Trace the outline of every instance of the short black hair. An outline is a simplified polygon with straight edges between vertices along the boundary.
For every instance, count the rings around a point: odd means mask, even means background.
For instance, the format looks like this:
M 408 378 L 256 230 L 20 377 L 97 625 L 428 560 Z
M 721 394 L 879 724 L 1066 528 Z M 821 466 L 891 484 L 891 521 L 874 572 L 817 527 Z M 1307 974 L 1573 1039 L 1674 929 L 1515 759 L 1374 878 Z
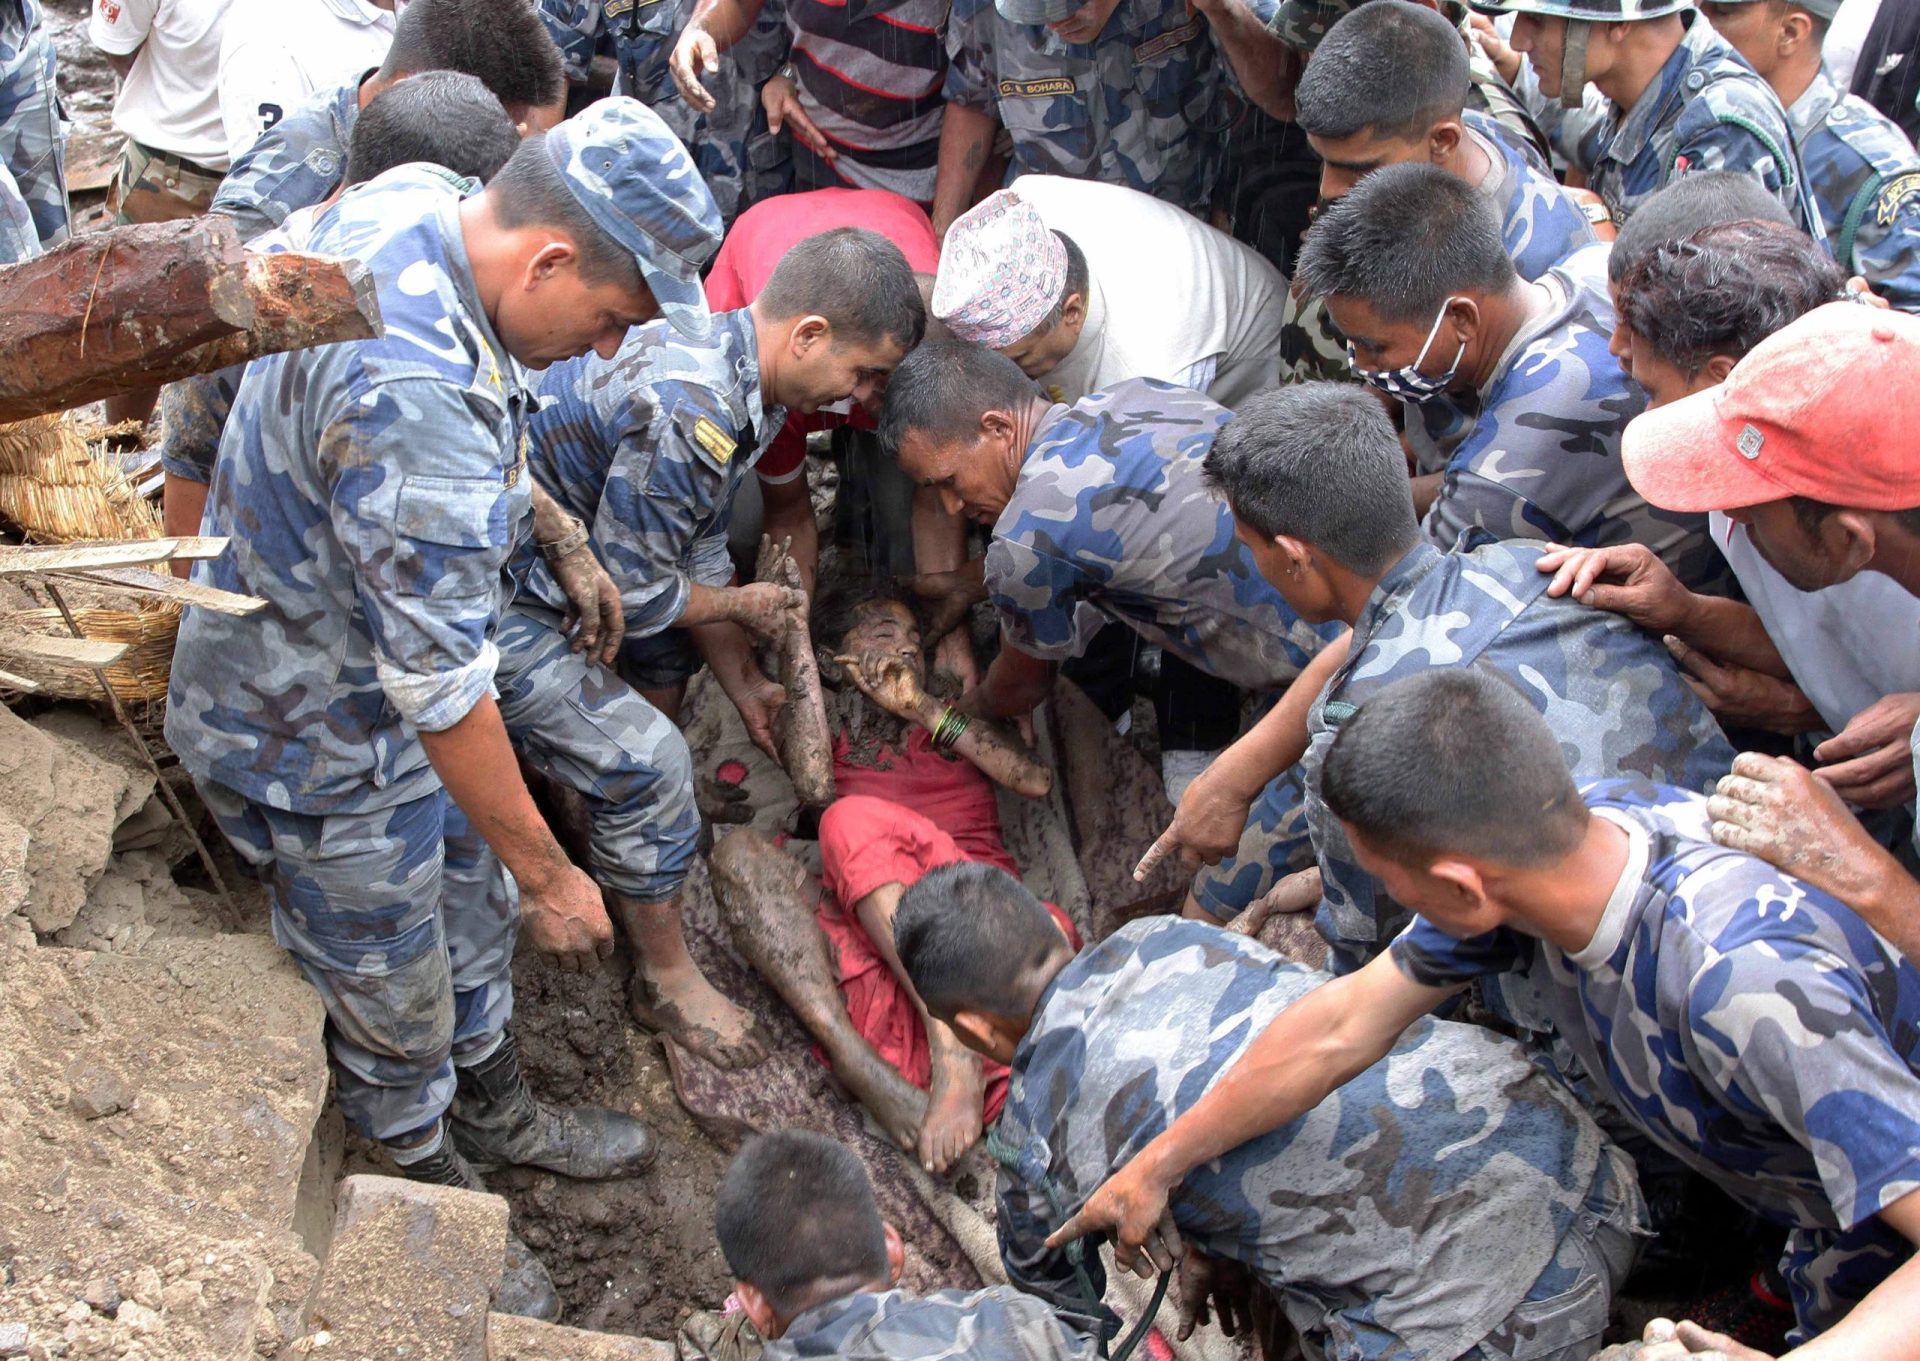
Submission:
M 1749 220 L 1707 227 L 1676 243 L 1663 244 L 1635 264 L 1619 284 L 1619 314 L 1633 334 L 1683 373 L 1693 374 L 1716 355 L 1742 359 L 1755 345 L 1809 311 L 1843 296 L 1846 274 L 1810 237 L 1791 225 Z
M 788 1317 L 820 1301 L 809 1298 L 814 1287 L 827 1282 L 859 1283 L 887 1278 L 889 1267 L 884 1226 L 866 1170 L 853 1152 L 830 1138 L 801 1130 L 785 1130 L 749 1138 L 731 1163 L 715 1196 L 715 1231 L 733 1278 L 757 1286 L 778 1313 Z
M 963 1009 L 1002 1016 L 1020 1016 L 1031 1006 L 1032 998 L 1020 995 L 1021 982 L 1067 945 L 1046 907 L 1017 879 L 996 866 L 969 862 L 939 867 L 908 888 L 899 900 L 894 929 L 896 953 L 922 1001 L 934 1016 L 948 1019 Z
M 1333 24 L 1315 50 L 1296 88 L 1296 123 L 1306 134 L 1339 141 L 1371 128 L 1375 137 L 1405 138 L 1422 135 L 1441 120 L 1460 117 L 1470 91 L 1469 55 L 1459 30 L 1438 12 L 1412 3 L 1369 3 L 1359 5 Z
M 1426 323 L 1436 316 L 1448 298 L 1463 293 L 1500 294 L 1511 288 L 1517 279 L 1494 208 L 1481 190 L 1429 163 L 1404 163 L 1385 167 L 1362 178 L 1351 190 L 1325 207 L 1305 237 L 1296 268 L 1296 284 L 1310 297 L 1347 296 L 1363 302 L 1386 321 Z
M 1609 279 L 1617 284 L 1635 264 L 1663 245 L 1679 242 L 1705 227 L 1750 219 L 1793 225 L 1787 209 L 1753 175 L 1743 171 L 1715 170 L 1687 174 L 1668 183 L 1635 209 L 1620 228 L 1609 253 Z
M 1046 318 L 1035 329 L 1035 333 L 1042 333 L 1050 329 L 1062 319 L 1067 300 L 1077 294 L 1086 299 L 1090 283 L 1089 266 L 1083 251 L 1072 237 L 1061 231 L 1053 230 L 1053 234 L 1062 244 L 1066 257 L 1064 282 L 1059 299 Z
M 528 0 L 412 0 L 400 12 L 381 74 L 391 80 L 437 70 L 459 71 L 479 77 L 510 112 L 557 105 L 566 90 L 562 57 L 535 5 Z
M 496 220 L 503 228 L 538 227 L 558 228 L 568 236 L 578 253 L 582 279 L 593 285 L 614 284 L 633 292 L 644 284 L 637 260 L 627 248 L 601 228 L 571 191 L 546 146 L 549 133 L 542 132 L 525 137 L 487 187 Z
M 929 339 L 910 352 L 892 374 L 880 426 L 881 442 L 894 452 L 908 433 L 920 432 L 942 442 L 967 438 L 978 431 L 980 418 L 990 410 L 1015 410 L 1038 393 L 1037 385 L 1010 358 L 970 341 Z
M 757 300 L 766 316 L 776 320 L 816 314 L 828 321 L 836 340 L 866 345 L 889 339 L 906 351 L 918 344 L 926 328 L 926 311 L 914 273 L 898 246 L 877 232 L 846 226 L 810 236 L 796 243 L 783 255 Z
M 1476 665 L 1437 668 L 1380 689 L 1342 723 L 1322 766 L 1321 793 L 1328 808 L 1375 847 L 1403 862 L 1418 863 L 1447 852 L 1525 867 L 1552 863 L 1572 851 L 1585 831 L 1587 817 L 1559 743 L 1539 713 L 1503 675 Z
M 496 96 L 475 76 L 453 71 L 433 71 L 416 76 L 387 87 L 361 112 L 352 129 L 344 184 L 361 184 L 399 165 L 426 161 L 482 183 L 491 180 L 519 146 L 520 134 Z
M 1385 409 L 1368 389 L 1351 383 L 1311 381 L 1258 394 L 1245 400 L 1217 436 L 1202 462 L 1207 482 L 1223 494 L 1235 516 L 1267 538 L 1283 535 L 1305 541 L 1351 570 L 1373 574 L 1399 560 L 1421 537 L 1402 447 Z

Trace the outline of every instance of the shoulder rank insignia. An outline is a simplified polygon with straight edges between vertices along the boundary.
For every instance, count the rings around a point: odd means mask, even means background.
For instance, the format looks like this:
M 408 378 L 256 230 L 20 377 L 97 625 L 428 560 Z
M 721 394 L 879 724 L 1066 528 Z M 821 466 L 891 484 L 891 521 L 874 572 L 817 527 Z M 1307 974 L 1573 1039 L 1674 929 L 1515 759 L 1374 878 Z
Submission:
M 738 443 L 711 419 L 703 416 L 696 421 L 692 432 L 694 440 L 717 462 L 723 465 L 728 463 L 736 450 Z

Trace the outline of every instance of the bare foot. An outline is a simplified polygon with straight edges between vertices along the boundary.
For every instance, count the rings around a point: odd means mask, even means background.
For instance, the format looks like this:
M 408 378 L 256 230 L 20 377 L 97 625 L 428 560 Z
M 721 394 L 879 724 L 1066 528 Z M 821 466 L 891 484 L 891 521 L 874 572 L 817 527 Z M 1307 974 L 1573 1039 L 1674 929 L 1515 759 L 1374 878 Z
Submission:
M 917 1154 L 923 1167 L 932 1174 L 944 1173 L 979 1139 L 983 1131 L 984 1079 L 980 1058 L 963 1048 L 944 1053 L 936 1052 L 925 1118 L 918 1133 Z
M 766 1042 L 754 1019 L 719 993 L 695 966 L 654 976 L 642 962 L 634 970 L 629 1001 L 630 1014 L 642 1028 L 664 1033 L 701 1058 L 724 1070 L 736 1070 L 757 1065 L 767 1057 Z

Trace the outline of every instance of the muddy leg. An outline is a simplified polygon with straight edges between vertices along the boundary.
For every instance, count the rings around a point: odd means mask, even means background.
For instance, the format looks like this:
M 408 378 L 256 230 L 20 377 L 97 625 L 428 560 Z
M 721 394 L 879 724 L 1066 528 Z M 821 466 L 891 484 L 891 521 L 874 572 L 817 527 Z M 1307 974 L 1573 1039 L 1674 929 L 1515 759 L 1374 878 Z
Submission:
M 841 996 L 826 940 L 813 915 L 818 891 L 802 867 L 757 833 L 743 828 L 730 834 L 717 845 L 711 857 L 712 882 L 721 915 L 741 956 L 775 989 L 826 1052 L 833 1071 L 905 1151 L 914 1149 L 928 1100 L 872 1049 L 853 1027 Z
M 681 924 L 680 898 L 646 904 L 609 892 L 607 900 L 633 948 L 634 962 L 629 1008 L 636 1022 L 647 1029 L 664 1032 L 694 1053 L 721 1068 L 730 1070 L 755 1066 L 767 1057 L 763 1036 L 751 1017 L 716 990 L 689 955 Z

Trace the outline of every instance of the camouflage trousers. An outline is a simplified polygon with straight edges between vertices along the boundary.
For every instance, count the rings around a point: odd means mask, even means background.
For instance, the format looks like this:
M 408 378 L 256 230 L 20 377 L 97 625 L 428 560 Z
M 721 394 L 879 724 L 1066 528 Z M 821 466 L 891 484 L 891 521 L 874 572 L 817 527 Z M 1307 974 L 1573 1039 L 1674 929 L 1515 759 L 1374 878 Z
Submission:
M 1642 1244 L 1650 1235 L 1648 1214 L 1630 1157 L 1616 1146 L 1607 1145 L 1581 1210 L 1563 1238 L 1556 1255 L 1517 1308 L 1460 1361 L 1586 1361 L 1600 1349 L 1614 1299 L 1635 1264 Z
M 42 248 L 50 248 L 66 239 L 70 226 L 69 204 L 65 184 L 65 153 L 55 89 L 55 50 L 44 29 L 36 30 L 13 67 L 0 82 L 0 158 L 34 224 Z
M 1582 1206 L 1563 1235 L 1553 1259 L 1529 1287 L 1520 1304 L 1457 1361 L 1588 1361 L 1601 1347 L 1614 1298 L 1637 1260 L 1642 1242 L 1650 1236 L 1646 1206 L 1636 1180 L 1632 1160 L 1616 1146 L 1606 1145 Z M 1307 1361 L 1385 1361 L 1410 1355 L 1404 1338 L 1372 1322 L 1370 1307 L 1344 1310 L 1331 1316 L 1324 1337 L 1298 1339 Z M 1488 1269 L 1498 1271 L 1505 1264 L 1493 1262 Z
M 224 176 L 175 156 L 128 139 L 108 193 L 108 205 L 113 211 L 115 225 L 169 221 L 206 213 Z
M 0 265 L 16 263 L 34 258 L 41 253 L 41 245 L 31 212 L 13 176 L 4 163 L 0 161 Z
M 403 1139 L 430 1127 L 446 1110 L 455 1091 L 455 1063 L 475 1063 L 494 1053 L 512 1011 L 511 963 L 517 934 L 517 891 L 496 858 L 446 792 L 362 813 L 303 815 L 255 803 L 222 785 L 203 780 L 198 791 L 238 855 L 268 886 L 274 939 L 292 955 L 325 1004 L 336 1095 L 345 1117 L 360 1133 L 379 1140 Z
M 694 799 L 691 756 L 679 728 L 617 674 L 572 652 L 556 614 L 521 601 L 508 610 L 495 634 L 501 662 L 495 680 L 501 714 L 516 748 L 537 770 L 582 795 L 591 811 L 590 872 L 603 889 L 638 902 L 663 902 L 678 895 L 697 849 L 701 821 Z

